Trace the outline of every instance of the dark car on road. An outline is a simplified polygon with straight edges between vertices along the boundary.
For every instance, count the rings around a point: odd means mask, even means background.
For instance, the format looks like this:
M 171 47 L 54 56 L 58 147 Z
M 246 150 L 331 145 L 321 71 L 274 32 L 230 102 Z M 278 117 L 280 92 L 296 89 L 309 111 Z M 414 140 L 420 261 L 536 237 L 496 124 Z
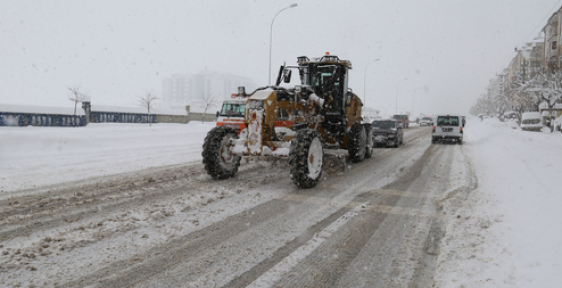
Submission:
M 397 147 L 403 144 L 403 134 L 404 134 L 402 125 L 397 120 L 393 119 L 380 119 L 372 122 L 373 136 L 373 146 L 382 147 Z

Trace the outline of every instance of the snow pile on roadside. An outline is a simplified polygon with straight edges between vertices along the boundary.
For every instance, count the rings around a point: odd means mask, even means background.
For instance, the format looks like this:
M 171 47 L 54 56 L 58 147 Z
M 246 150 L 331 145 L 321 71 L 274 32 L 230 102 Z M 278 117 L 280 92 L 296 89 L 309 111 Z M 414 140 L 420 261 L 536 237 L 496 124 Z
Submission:
M 442 247 L 435 278 L 436 287 L 557 287 L 562 281 L 562 226 L 559 222 L 562 216 L 562 135 L 557 133 L 529 132 L 511 129 L 508 123 L 502 123 L 494 119 L 485 119 L 482 123 L 477 119 L 468 123 L 465 129 L 465 143 L 463 148 L 471 160 L 478 179 L 478 186 L 461 208 L 456 211 L 455 215 L 448 215 L 449 224 L 446 237 L 442 240 Z
M 158 166 L 183 164 L 201 160 L 200 151 L 206 134 L 216 123 L 206 123 L 194 122 L 187 124 L 172 124 L 162 123 L 149 126 L 145 124 L 134 124 L 112 123 L 90 124 L 85 127 L 76 128 L 68 127 L 0 127 L 0 193 L 9 191 L 33 188 L 41 186 L 69 181 L 76 181 L 94 177 L 134 171 Z

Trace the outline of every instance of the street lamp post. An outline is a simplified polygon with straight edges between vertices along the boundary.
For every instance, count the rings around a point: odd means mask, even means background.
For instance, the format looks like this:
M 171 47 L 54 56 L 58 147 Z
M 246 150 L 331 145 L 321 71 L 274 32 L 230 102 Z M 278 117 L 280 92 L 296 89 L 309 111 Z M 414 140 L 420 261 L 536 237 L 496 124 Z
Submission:
M 271 65 L 272 45 L 272 29 L 275 18 L 283 11 L 290 8 L 297 7 L 297 3 L 293 3 L 295 4 L 292 4 L 288 7 L 284 8 L 277 12 L 277 14 L 273 17 L 270 28 L 270 34 L 269 53 L 269 60 L 268 79 L 268 85 L 271 85 Z
M 414 111 L 413 113 L 414 109 L 413 111 L 414 107 L 414 98 L 415 94 L 419 89 L 423 88 L 423 86 L 419 86 L 421 87 L 416 88 L 413 93 L 412 96 L 412 107 L 411 112 L 413 117 L 414 115 Z M 420 111 L 421 113 L 421 110 Z
M 364 94 L 363 92 L 364 98 L 364 105 L 366 108 L 366 97 L 367 99 L 366 90 L 366 72 L 369 65 L 375 62 L 380 60 L 380 58 L 376 58 L 378 59 L 373 60 L 366 65 L 364 73 Z
M 405 80 L 407 80 L 407 78 L 403 78 L 405 79 L 402 79 L 397 82 L 396 93 L 396 108 L 395 106 L 396 111 L 395 113 L 397 116 L 398 112 L 398 91 L 399 83 Z

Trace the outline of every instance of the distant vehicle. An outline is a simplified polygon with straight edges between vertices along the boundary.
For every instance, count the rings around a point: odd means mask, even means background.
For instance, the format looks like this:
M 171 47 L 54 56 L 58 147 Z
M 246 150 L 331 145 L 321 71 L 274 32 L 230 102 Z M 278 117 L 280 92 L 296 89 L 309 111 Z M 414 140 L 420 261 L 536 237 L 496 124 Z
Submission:
M 236 97 L 234 93 L 231 99 L 224 100 L 222 106 L 221 110 L 217 112 L 217 121 L 216 126 L 223 126 L 232 128 L 239 134 L 245 127 L 244 117 L 245 111 L 245 106 L 247 99 L 244 97 Z
M 397 147 L 403 144 L 403 134 L 404 134 L 402 126 L 397 120 L 393 119 L 378 119 L 371 123 L 373 131 L 373 146 L 382 147 Z
M 419 126 L 425 126 L 423 125 L 432 126 L 433 124 L 433 119 L 430 117 L 422 117 L 419 124 L 421 125 Z
M 402 126 L 405 128 L 409 128 L 409 119 L 408 115 L 394 115 L 393 114 L 392 119 L 396 119 L 399 123 L 402 123 Z
M 454 142 L 462 146 L 463 138 L 463 131 L 462 120 L 461 116 L 453 115 L 439 115 L 436 117 L 437 121 L 436 126 L 433 126 L 432 135 L 432 143 L 443 142 L 445 141 Z
M 542 118 L 539 112 L 527 112 L 522 114 L 521 126 L 520 126 L 522 130 L 527 131 L 533 131 L 538 132 L 542 130 L 543 126 L 542 122 Z

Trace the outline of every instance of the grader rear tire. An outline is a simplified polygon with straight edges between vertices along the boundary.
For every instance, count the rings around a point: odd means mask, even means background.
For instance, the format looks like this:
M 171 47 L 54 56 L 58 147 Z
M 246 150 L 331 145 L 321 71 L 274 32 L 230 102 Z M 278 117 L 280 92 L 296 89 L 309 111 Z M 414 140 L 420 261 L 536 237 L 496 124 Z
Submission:
M 358 123 L 352 125 L 350 130 L 348 134 L 348 153 L 350 158 L 352 162 L 360 162 L 364 160 L 366 147 L 366 135 L 364 126 Z
M 370 158 L 372 157 L 374 141 L 373 140 L 373 134 L 372 125 L 370 124 L 363 124 L 366 134 L 366 142 L 365 157 L 363 158 Z
M 289 156 L 290 174 L 292 181 L 301 188 L 311 188 L 315 186 L 321 178 L 323 161 L 323 146 L 320 133 L 315 130 L 308 129 L 304 129 L 298 131 L 295 137 L 291 141 Z
M 232 177 L 237 172 L 240 162 L 241 157 L 232 154 L 229 146 L 230 144 L 230 139 L 238 139 L 238 134 L 234 129 L 222 126 L 217 126 L 208 132 L 203 145 L 202 158 L 203 156 L 203 163 L 208 174 L 212 176 L 215 179 L 224 179 Z

